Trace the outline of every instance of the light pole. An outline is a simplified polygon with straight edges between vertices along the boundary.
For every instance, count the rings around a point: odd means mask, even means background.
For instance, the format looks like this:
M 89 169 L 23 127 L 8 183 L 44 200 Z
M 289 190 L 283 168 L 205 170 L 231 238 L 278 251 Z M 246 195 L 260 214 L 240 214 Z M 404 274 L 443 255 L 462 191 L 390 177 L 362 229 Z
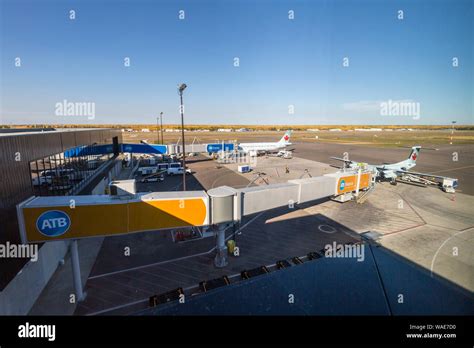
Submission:
M 180 104 L 181 122 L 182 130 L 181 128 L 182 134 L 182 145 L 183 149 L 182 154 L 183 179 L 183 191 L 186 191 L 186 168 L 185 151 L 185 147 L 184 126 L 184 120 L 183 99 L 183 94 L 184 88 L 185 90 L 187 86 L 184 83 L 180 85 L 178 89 L 180 97 Z
M 160 112 L 160 126 L 161 140 L 161 144 L 164 144 L 163 131 L 162 124 L 163 112 Z
M 158 115 L 156 119 L 157 129 L 157 144 L 160 144 L 159 127 L 158 129 L 159 123 L 158 124 L 159 118 L 159 117 Z
M 452 121 L 451 137 L 450 138 L 450 144 L 451 146 L 453 142 L 454 128 L 454 127 L 456 123 L 456 121 Z

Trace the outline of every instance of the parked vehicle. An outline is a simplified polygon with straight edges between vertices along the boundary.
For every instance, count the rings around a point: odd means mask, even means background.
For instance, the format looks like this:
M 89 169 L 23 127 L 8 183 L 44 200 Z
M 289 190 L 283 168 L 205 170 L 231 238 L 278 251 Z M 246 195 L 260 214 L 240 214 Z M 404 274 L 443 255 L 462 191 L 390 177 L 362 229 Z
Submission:
M 138 170 L 141 174 L 142 176 L 152 174 L 157 172 L 158 171 L 158 167 L 152 167 L 148 166 L 146 167 L 142 167 L 138 168 Z
M 72 169 L 60 168 L 55 168 L 57 169 L 47 170 L 41 171 L 38 176 L 32 179 L 32 182 L 34 186 L 38 186 L 42 185 L 51 184 L 53 183 L 53 180 L 59 180 L 57 179 L 61 178 L 64 180 L 68 180 L 69 176 L 73 176 L 74 174 L 74 170 Z
M 248 165 L 240 165 L 242 166 L 238 166 L 238 172 L 243 173 L 247 173 L 251 171 L 251 167 Z
M 152 174 L 142 179 L 140 182 L 145 183 L 153 182 L 164 181 L 164 172 L 165 172 L 164 170 L 157 173 L 153 174 Z
M 172 175 L 176 175 L 183 174 L 183 170 L 184 171 L 183 167 L 169 167 L 167 170 L 167 175 L 174 176 Z M 190 169 L 188 168 L 186 168 L 186 174 L 190 174 L 192 173 Z

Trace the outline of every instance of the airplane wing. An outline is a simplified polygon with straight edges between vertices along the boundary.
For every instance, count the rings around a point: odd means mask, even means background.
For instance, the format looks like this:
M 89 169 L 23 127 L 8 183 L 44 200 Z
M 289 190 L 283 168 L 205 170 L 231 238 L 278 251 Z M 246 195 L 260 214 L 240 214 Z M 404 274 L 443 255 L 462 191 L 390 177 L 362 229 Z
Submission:
M 329 157 L 332 159 L 340 161 L 351 164 L 353 163 L 357 163 L 355 162 L 350 160 L 342 159 L 344 158 L 334 157 Z
M 377 168 L 382 174 L 384 178 L 391 179 L 395 179 L 397 176 L 396 172 L 393 170 L 384 170 L 380 168 Z
M 447 178 L 444 176 L 438 176 L 433 174 L 425 173 L 416 172 L 401 170 L 397 170 L 397 173 L 409 174 L 418 176 L 422 176 L 435 178 L 442 179 Z

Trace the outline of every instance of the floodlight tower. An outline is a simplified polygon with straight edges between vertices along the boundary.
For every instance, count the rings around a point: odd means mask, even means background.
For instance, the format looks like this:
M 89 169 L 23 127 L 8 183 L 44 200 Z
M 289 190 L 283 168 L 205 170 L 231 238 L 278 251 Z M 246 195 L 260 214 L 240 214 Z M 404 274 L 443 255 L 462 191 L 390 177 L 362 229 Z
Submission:
M 161 144 L 164 144 L 163 132 L 162 121 L 163 116 L 163 112 L 160 112 L 160 126 L 161 140 Z
M 157 144 L 160 144 L 160 140 L 159 125 L 159 117 L 158 115 L 156 119 L 157 129 Z
M 186 191 L 186 170 L 185 149 L 185 145 L 184 128 L 184 124 L 183 95 L 183 91 L 186 89 L 187 85 L 183 83 L 178 87 L 178 91 L 180 96 L 180 111 L 181 117 L 182 145 L 183 149 L 182 152 L 182 156 L 183 178 L 183 191 Z
M 456 121 L 452 121 L 451 137 L 450 138 L 450 144 L 451 146 L 453 142 L 453 138 L 455 127 Z

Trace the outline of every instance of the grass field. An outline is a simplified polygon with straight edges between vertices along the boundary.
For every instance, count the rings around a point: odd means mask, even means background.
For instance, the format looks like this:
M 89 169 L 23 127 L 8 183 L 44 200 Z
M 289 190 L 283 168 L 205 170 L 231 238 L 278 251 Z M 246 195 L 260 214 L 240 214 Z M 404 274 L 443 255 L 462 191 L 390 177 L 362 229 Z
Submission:
M 317 140 L 316 135 L 310 134 L 295 135 L 295 139 L 301 139 L 301 141 L 309 141 L 345 143 L 351 143 L 363 145 L 375 145 L 381 147 L 389 147 L 404 146 L 421 145 L 425 147 L 432 146 L 454 144 L 474 144 L 474 131 L 455 131 L 452 135 L 450 131 L 445 130 L 441 131 L 430 131 L 415 130 L 411 131 L 375 132 L 319 132 Z
M 345 143 L 381 147 L 392 147 L 420 145 L 426 147 L 445 145 L 449 145 L 451 141 L 451 130 L 431 131 L 414 130 L 412 131 L 373 132 L 343 131 L 339 132 L 323 131 L 316 132 L 300 131 L 294 131 L 292 135 L 291 142 Z M 189 131 L 185 133 L 186 143 L 206 143 L 224 141 L 249 142 L 266 141 L 278 141 L 283 134 L 283 131 L 234 132 L 230 133 L 220 132 L 193 132 Z M 157 132 L 152 132 L 148 133 L 136 132 L 132 133 L 124 132 L 122 134 L 124 142 L 137 143 L 141 140 L 146 140 L 151 143 L 157 143 Z M 470 144 L 474 144 L 474 131 L 455 131 L 452 137 L 452 143 L 460 145 Z M 181 133 L 170 133 L 164 132 L 164 144 L 175 143 L 181 138 Z
M 352 144 L 381 147 L 391 147 L 420 145 L 426 147 L 455 144 L 462 145 L 474 144 L 474 125 L 456 125 L 453 135 L 450 125 L 440 126 L 421 125 L 417 126 L 407 126 L 329 125 L 222 125 L 186 125 L 187 133 L 185 131 L 186 143 L 206 143 L 224 141 L 249 142 L 268 141 L 278 141 L 286 129 L 293 129 L 291 142 L 310 142 Z M 133 129 L 135 132 L 123 132 L 123 142 L 137 143 L 141 140 L 146 140 L 151 143 L 157 143 L 157 125 L 102 125 L 16 125 L 15 128 L 42 127 L 65 128 L 83 128 L 92 127 L 99 128 L 103 127 L 125 129 Z M 176 143 L 181 137 L 181 132 L 163 132 L 165 144 Z M 246 128 L 253 130 L 249 132 L 216 132 L 220 128 L 229 128 L 235 130 Z M 361 128 L 382 128 L 384 131 L 353 131 Z M 162 128 L 167 129 L 180 130 L 179 125 L 166 125 Z M 151 132 L 139 132 L 145 127 Z M 342 131 L 328 131 L 336 128 Z M 200 129 L 210 130 L 206 132 L 198 131 Z M 309 129 L 318 129 L 318 131 L 309 131 Z

